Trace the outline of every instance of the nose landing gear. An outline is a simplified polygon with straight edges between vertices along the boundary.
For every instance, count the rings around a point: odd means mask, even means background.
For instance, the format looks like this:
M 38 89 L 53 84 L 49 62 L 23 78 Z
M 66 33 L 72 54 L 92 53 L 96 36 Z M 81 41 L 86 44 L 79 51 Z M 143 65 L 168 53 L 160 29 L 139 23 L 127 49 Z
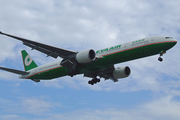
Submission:
M 165 52 L 167 51 L 162 51 L 160 52 L 160 56 L 158 59 L 161 63 L 163 60 L 164 59 L 160 57 L 164 55 L 163 54 L 167 53 Z
M 161 63 L 163 60 L 163 58 L 159 57 L 158 59 Z

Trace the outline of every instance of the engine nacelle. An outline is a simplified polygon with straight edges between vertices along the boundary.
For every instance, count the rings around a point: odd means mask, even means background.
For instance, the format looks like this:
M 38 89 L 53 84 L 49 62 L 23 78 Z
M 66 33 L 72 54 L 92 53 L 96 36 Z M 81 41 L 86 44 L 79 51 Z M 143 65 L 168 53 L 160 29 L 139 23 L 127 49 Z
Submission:
M 119 67 L 115 68 L 115 70 L 113 72 L 113 77 L 117 79 L 122 78 L 128 77 L 130 75 L 131 71 L 129 67 L 127 66 L 123 66 L 125 67 Z
M 78 63 L 87 63 L 91 62 L 95 59 L 95 55 L 96 55 L 94 50 L 90 49 L 86 50 L 80 52 L 76 54 L 76 59 Z

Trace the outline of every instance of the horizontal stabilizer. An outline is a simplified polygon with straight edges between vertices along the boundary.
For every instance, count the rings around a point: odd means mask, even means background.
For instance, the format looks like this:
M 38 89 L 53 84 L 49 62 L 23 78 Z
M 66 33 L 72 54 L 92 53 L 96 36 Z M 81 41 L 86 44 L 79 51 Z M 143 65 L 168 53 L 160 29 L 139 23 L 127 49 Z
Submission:
M 22 71 L 8 68 L 0 67 L 0 69 L 13 73 L 21 75 L 26 75 L 30 73 L 28 72 Z

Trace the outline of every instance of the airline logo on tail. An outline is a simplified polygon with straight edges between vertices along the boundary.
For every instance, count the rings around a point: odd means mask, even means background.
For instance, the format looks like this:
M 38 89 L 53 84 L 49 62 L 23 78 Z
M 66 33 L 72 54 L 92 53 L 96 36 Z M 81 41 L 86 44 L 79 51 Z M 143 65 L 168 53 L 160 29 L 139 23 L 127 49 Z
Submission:
M 22 50 L 21 53 L 22 55 L 23 63 L 25 71 L 28 71 L 34 68 L 39 67 L 37 65 L 33 60 L 29 54 L 24 50 Z
M 25 58 L 25 65 L 28 66 L 32 63 L 33 60 L 32 59 L 30 56 L 31 55 L 27 55 Z

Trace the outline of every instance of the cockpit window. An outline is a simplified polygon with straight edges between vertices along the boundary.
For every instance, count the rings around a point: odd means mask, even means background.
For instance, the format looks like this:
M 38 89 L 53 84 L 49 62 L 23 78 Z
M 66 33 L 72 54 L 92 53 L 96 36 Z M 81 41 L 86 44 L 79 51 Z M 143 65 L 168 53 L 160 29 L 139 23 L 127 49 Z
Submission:
M 173 37 L 165 37 L 165 39 L 173 39 Z

